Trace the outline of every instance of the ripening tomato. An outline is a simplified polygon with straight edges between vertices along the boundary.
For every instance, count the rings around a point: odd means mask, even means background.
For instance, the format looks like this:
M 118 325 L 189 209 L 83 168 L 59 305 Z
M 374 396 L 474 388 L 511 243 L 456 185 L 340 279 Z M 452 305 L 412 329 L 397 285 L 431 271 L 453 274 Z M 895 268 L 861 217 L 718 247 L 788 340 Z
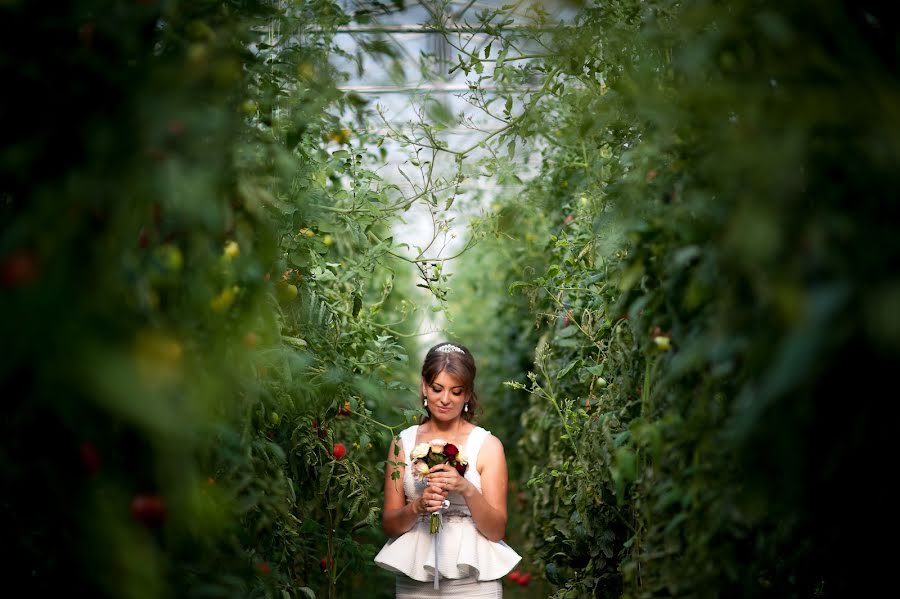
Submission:
M 81 444 L 80 449 L 80 456 L 82 464 L 89 475 L 93 475 L 98 472 L 101 465 L 99 453 L 95 445 L 92 442 L 88 441 Z
M 32 252 L 25 250 L 17 250 L 5 257 L 0 265 L 0 279 L 3 287 L 10 288 L 22 287 L 31 283 L 37 279 L 39 271 L 39 263 L 37 258 Z
M 177 137 L 182 135 L 185 130 L 185 126 L 182 120 L 174 119 L 167 122 L 167 129 L 170 134 Z
M 240 249 L 239 244 L 235 241 L 231 240 L 226 243 L 223 252 L 224 256 L 228 258 L 233 258 L 237 257 L 240 253 Z
M 251 99 L 247 99 L 240 104 L 240 111 L 244 114 L 248 116 L 255 115 L 258 110 L 259 106 L 256 101 Z
M 298 288 L 294 285 L 280 280 L 276 285 L 276 293 L 279 300 L 284 303 L 288 303 L 298 296 Z
M 346 454 L 346 446 L 342 443 L 336 443 L 333 447 L 332 454 L 335 459 L 340 460 L 344 458 Z
M 137 521 L 149 527 L 157 527 L 163 524 L 167 515 L 167 508 L 163 499 L 156 495 L 137 495 L 132 499 L 131 508 L 132 517 Z
M 96 30 L 96 23 L 88 21 L 81 25 L 78 30 L 78 36 L 83 46 L 88 48 L 92 46 Z
M 671 345 L 670 338 L 665 336 L 656 336 L 653 340 L 657 348 L 661 351 L 668 351 L 671 349 Z

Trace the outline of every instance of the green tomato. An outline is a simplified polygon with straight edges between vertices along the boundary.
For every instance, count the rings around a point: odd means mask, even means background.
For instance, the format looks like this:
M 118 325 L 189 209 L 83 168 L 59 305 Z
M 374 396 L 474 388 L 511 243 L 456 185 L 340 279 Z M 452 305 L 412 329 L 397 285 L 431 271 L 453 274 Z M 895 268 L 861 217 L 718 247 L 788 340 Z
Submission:
M 283 281 L 279 281 L 276 285 L 276 290 L 278 298 L 282 303 L 287 303 L 296 298 L 298 294 L 298 290 L 296 286 L 292 284 Z

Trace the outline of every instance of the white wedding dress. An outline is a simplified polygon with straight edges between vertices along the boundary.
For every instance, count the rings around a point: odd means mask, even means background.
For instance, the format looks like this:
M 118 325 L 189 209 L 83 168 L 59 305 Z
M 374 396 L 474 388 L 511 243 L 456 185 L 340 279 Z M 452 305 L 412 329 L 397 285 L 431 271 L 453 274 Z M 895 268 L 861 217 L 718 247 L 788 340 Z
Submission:
M 460 598 L 501 597 L 502 589 L 499 580 L 513 569 L 522 558 L 503 541 L 491 542 L 477 530 L 465 500 L 459 493 L 449 493 L 450 506 L 443 510 L 443 523 L 436 557 L 435 547 L 436 535 L 431 534 L 429 528 L 429 514 L 422 515 L 409 531 L 387 542 L 374 559 L 377 565 L 397 573 L 397 598 L 403 599 L 450 596 Z M 409 453 L 415 445 L 418 424 L 399 433 L 406 464 L 403 485 L 407 503 L 421 496 L 427 483 L 413 478 Z M 470 461 L 465 477 L 481 492 L 481 478 L 477 469 L 479 450 L 490 432 L 479 426 L 470 432 L 463 449 Z M 433 589 L 436 561 L 439 574 L 439 590 Z

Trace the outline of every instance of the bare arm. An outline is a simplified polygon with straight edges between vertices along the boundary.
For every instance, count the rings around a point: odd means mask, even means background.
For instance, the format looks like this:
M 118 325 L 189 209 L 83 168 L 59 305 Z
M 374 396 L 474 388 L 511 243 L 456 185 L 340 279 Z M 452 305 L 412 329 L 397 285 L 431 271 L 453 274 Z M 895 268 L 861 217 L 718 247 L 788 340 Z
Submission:
M 507 518 L 507 507 L 506 503 L 508 478 L 504 449 L 499 439 L 491 434 L 484 442 L 479 452 L 479 461 L 483 466 L 480 472 L 482 489 L 480 493 L 476 487 L 470 483 L 467 490 L 463 494 L 479 531 L 491 541 L 499 541 L 505 537 Z
M 402 481 L 405 471 L 405 456 L 401 448 L 395 456 L 396 439 L 391 444 L 388 455 L 385 477 L 382 525 L 385 534 L 394 539 L 411 529 L 420 515 L 435 511 L 440 508 L 441 502 L 447 494 L 434 487 L 428 487 L 422 496 L 411 502 L 407 503 Z M 393 472 L 399 472 L 398 478 L 393 476 Z

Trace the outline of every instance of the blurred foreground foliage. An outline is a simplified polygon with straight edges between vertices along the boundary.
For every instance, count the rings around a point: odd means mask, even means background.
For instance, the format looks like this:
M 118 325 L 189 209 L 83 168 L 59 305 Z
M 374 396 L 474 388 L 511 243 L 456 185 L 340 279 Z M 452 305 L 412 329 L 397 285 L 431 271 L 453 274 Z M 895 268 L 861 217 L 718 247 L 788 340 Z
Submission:
M 6 90 L 0 100 L 4 141 L 0 155 L 0 298 L 3 346 L 0 378 L 5 405 L 0 422 L 0 520 L 10 584 L 37 594 L 85 592 L 94 597 L 333 597 L 358 587 L 390 589 L 370 562 L 383 538 L 378 529 L 384 454 L 398 417 L 390 406 L 409 397 L 406 337 L 413 305 L 402 296 L 410 277 L 388 261 L 390 225 L 401 210 L 373 170 L 384 159 L 377 140 L 347 122 L 368 110 L 361 99 L 336 90 L 343 76 L 329 65 L 334 28 L 350 20 L 336 2 L 110 2 L 85 0 L 65 3 L 0 2 L 0 61 Z
M 896 234 L 900 172 L 898 45 L 898 30 L 881 3 L 622 0 L 585 2 L 572 27 L 555 27 L 552 16 L 534 7 L 532 31 L 499 33 L 459 62 L 505 93 L 486 105 L 508 123 L 492 142 L 485 171 L 502 178 L 526 151 L 540 153 L 540 173 L 514 192 L 496 197 L 497 241 L 485 241 L 457 271 L 454 327 L 488 366 L 481 392 L 498 400 L 495 429 L 507 443 L 511 472 L 529 516 L 512 516 L 525 527 L 527 561 L 536 564 L 558 597 L 851 597 L 879 588 L 889 566 L 888 553 L 872 549 L 893 515 L 884 486 L 891 475 L 892 367 L 900 354 L 900 239 Z M 482 15 L 487 23 L 503 22 L 503 12 Z M 490 75 L 481 63 L 489 56 L 497 59 Z M 541 53 L 540 60 L 512 60 Z

